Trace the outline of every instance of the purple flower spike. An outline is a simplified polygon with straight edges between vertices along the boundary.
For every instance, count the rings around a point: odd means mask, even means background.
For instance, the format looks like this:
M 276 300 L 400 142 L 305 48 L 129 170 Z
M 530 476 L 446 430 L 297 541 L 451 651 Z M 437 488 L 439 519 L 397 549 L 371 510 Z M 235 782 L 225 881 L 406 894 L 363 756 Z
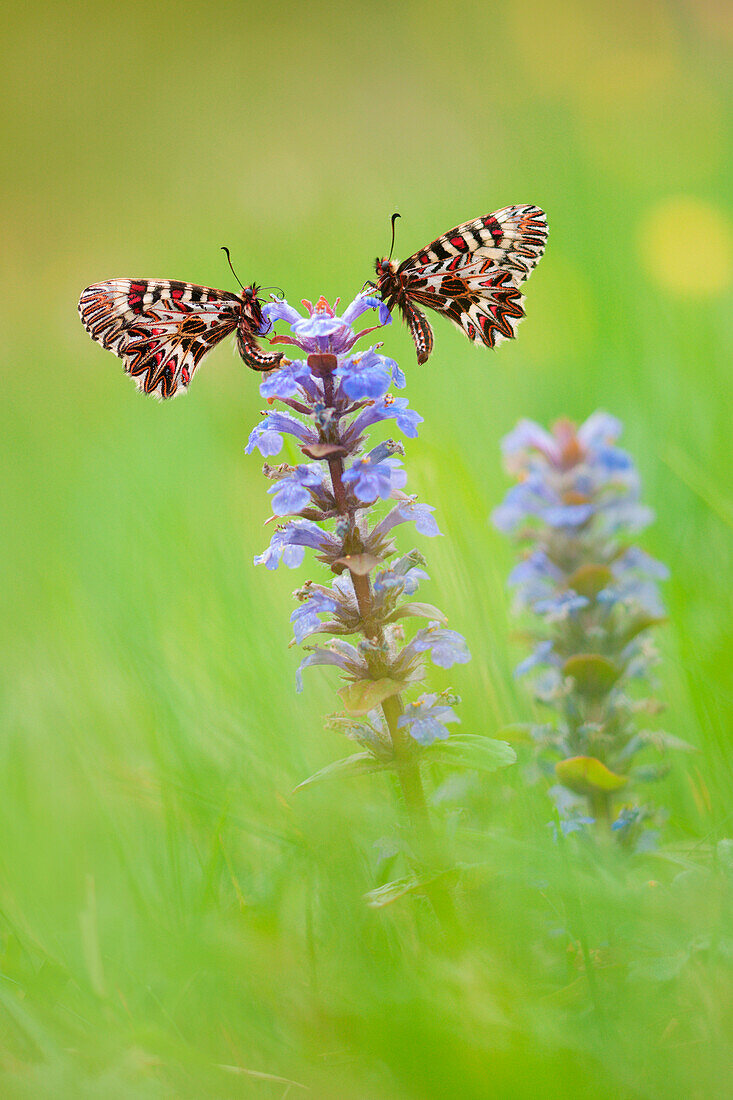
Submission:
M 284 399 L 292 397 L 299 393 L 310 381 L 310 372 L 306 362 L 297 360 L 293 361 L 284 360 L 278 369 L 268 372 L 260 385 L 260 395 L 267 399 L 279 398 Z
M 285 530 L 273 533 L 270 544 L 262 554 L 254 557 L 254 565 L 264 564 L 268 570 L 275 570 L 281 562 L 290 568 L 297 568 L 302 564 L 305 552 L 304 547 L 292 545 L 287 539 Z
M 292 614 L 290 620 L 293 625 L 296 642 L 300 645 L 309 636 L 320 631 L 323 626 L 319 616 L 324 613 L 333 615 L 338 613 L 340 605 L 336 600 L 319 591 L 310 595 L 308 599 L 298 606 Z
M 279 320 L 283 320 L 292 325 L 296 323 L 302 319 L 300 314 L 283 299 L 276 299 L 272 302 L 265 305 L 262 310 L 262 314 L 264 319 L 271 324 Z
M 338 546 L 337 541 L 315 523 L 304 519 L 291 521 L 273 534 L 269 547 L 263 554 L 255 557 L 254 564 L 265 564 L 268 569 L 276 569 L 281 559 L 288 568 L 294 568 L 302 564 L 305 546 L 321 552 L 335 551 Z
M 352 327 L 353 321 L 368 308 L 379 308 L 381 324 L 389 323 L 391 317 L 381 309 L 382 303 L 376 297 L 359 295 L 347 308 L 342 317 L 337 316 L 335 310 L 323 296 L 314 306 L 308 302 L 303 303 L 308 310 L 308 316 L 304 317 L 281 299 L 263 307 L 263 317 L 270 323 L 283 319 L 290 325 L 293 336 L 281 336 L 276 338 L 278 342 L 295 344 L 308 354 L 328 353 L 338 355 L 346 354 L 361 337 L 373 329 L 355 333 Z
M 639 547 L 628 547 L 621 556 L 615 560 L 612 566 L 612 570 L 615 576 L 620 577 L 628 571 L 632 571 L 642 576 L 652 578 L 656 580 L 667 580 L 671 576 L 667 566 L 653 558 Z
M 253 429 L 244 453 L 251 454 L 256 447 L 266 457 L 277 454 L 282 447 L 282 433 L 292 434 L 306 444 L 315 444 L 318 440 L 318 436 L 301 421 L 287 413 L 277 412 L 270 412 L 260 424 Z
M 324 647 L 317 647 L 305 657 L 296 671 L 296 684 L 298 693 L 303 690 L 302 671 L 307 667 L 318 665 L 330 665 L 338 667 L 351 676 L 358 676 L 368 673 L 368 667 L 365 660 L 354 646 L 342 640 L 333 639 Z
M 578 439 L 586 450 L 601 449 L 606 445 L 613 444 L 623 430 L 622 422 L 611 415 L 601 411 L 597 411 L 590 416 L 578 430 Z
M 595 510 L 592 504 L 581 504 L 559 505 L 543 509 L 541 515 L 545 522 L 554 527 L 575 527 L 586 523 L 592 516 Z
M 363 294 L 356 297 L 343 313 L 342 320 L 346 324 L 350 325 L 369 308 L 378 309 L 379 325 L 384 326 L 391 323 L 392 319 L 389 311 L 384 302 L 379 298 L 375 296 L 367 294 Z
M 440 535 L 432 507 L 406 494 L 405 443 L 392 439 L 368 440 L 370 427 L 393 419 L 404 436 L 415 438 L 423 418 L 392 391 L 405 386 L 405 376 L 395 361 L 381 353 L 381 343 L 356 353 L 353 346 L 375 328 L 354 331 L 359 316 L 377 309 L 381 325 L 392 322 L 388 308 L 375 293 L 359 294 L 341 314 L 322 297 L 314 305 L 304 300 L 305 315 L 282 300 L 273 301 L 262 310 L 266 328 L 281 321 L 290 325 L 290 334 L 273 336 L 272 342 L 294 345 L 306 352 L 306 359 L 285 359 L 261 381 L 260 394 L 269 401 L 283 402 L 288 411 L 269 411 L 251 434 L 246 452 L 259 450 L 265 457 L 280 452 L 287 434 L 290 453 L 296 448 L 303 457 L 278 466 L 265 464 L 274 518 L 290 517 L 272 532 L 269 546 L 254 561 L 273 571 L 281 563 L 292 568 L 299 566 L 310 549 L 333 578 L 329 586 L 309 579 L 294 594 L 299 603 L 290 617 L 297 645 L 316 635 L 336 636 L 307 653 L 296 673 L 297 691 L 303 690 L 302 670 L 317 665 L 334 666 L 346 681 L 339 691 L 346 711 L 331 717 L 329 724 L 341 728 L 365 750 L 355 758 L 358 767 L 372 759 L 380 766 L 414 769 L 417 784 L 417 748 L 448 737 L 448 725 L 458 721 L 446 696 L 426 695 L 407 705 L 403 697 L 426 677 L 430 661 L 444 669 L 470 660 L 464 638 L 434 621 L 414 635 L 413 619 L 445 621 L 438 607 L 411 599 L 427 575 L 419 549 L 398 555 L 393 529 L 410 521 L 421 536 Z M 553 497 L 539 502 L 546 508 L 563 502 Z M 409 737 L 414 749 L 402 758 L 402 750 Z M 552 591 L 538 594 L 550 599 Z
M 534 602 L 532 609 L 538 614 L 544 615 L 549 623 L 566 619 L 589 605 L 588 597 L 580 596 L 571 590 L 559 593 L 552 597 Z
M 512 473 L 517 474 L 526 469 L 528 452 L 535 450 L 542 454 L 548 461 L 554 464 L 558 462 L 560 457 L 559 447 L 554 437 L 539 425 L 531 420 L 523 419 L 518 424 L 514 430 L 504 437 L 501 445 L 507 469 Z
M 357 439 L 366 428 L 377 422 L 389 419 L 395 419 L 399 428 L 407 437 L 416 438 L 418 434 L 417 425 L 424 420 L 417 412 L 408 408 L 407 398 L 393 398 L 388 395 L 373 403 L 371 407 L 363 411 L 353 422 L 349 431 L 349 439 Z
M 353 401 L 382 398 L 389 388 L 392 375 L 392 361 L 378 354 L 373 349 L 369 349 L 362 355 L 357 355 L 344 360 L 339 369 L 342 390 Z
M 407 522 L 415 522 L 417 531 L 424 536 L 431 537 L 439 536 L 441 533 L 432 514 L 435 509 L 431 506 L 423 503 L 418 503 L 413 499 L 402 502 L 389 513 L 375 528 L 375 532 L 381 536 L 386 534 L 396 525 Z
M 406 595 L 413 595 L 418 588 L 420 580 L 429 579 L 429 575 L 422 569 L 414 567 L 402 575 L 392 570 L 384 570 L 376 575 L 373 582 L 374 592 L 379 595 L 387 591 L 397 589 Z
M 350 468 L 343 474 L 343 483 L 351 486 L 356 497 L 368 504 L 379 498 L 387 499 L 395 489 L 401 489 L 406 483 L 406 474 L 401 468 L 399 461 L 395 459 L 388 459 L 381 462 L 373 463 L 368 455 L 355 459 Z
M 461 722 L 455 714 L 451 706 L 436 703 L 439 697 L 435 694 L 424 694 L 408 706 L 398 720 L 398 727 L 406 728 L 415 741 L 424 746 L 431 744 L 437 740 L 444 740 L 448 738 L 449 734 L 446 724 Z
M 306 519 L 291 520 L 283 530 L 290 543 L 307 547 L 322 552 L 338 547 L 338 540 L 320 527 L 317 523 Z
M 255 427 L 250 434 L 249 438 L 245 451 L 246 454 L 251 454 L 255 449 L 259 450 L 263 457 L 272 457 L 278 454 L 282 448 L 283 444 L 283 438 L 281 434 L 267 427 L 266 422 Z
M 515 668 L 514 673 L 515 678 L 519 678 L 538 666 L 549 663 L 553 654 L 553 642 L 548 640 L 540 643 L 533 652 L 533 653 L 526 658 Z
M 540 581 L 550 583 L 562 579 L 563 574 L 559 567 L 555 565 L 544 551 L 538 550 L 522 561 L 512 570 L 507 582 L 510 586 Z
M 640 479 L 631 457 L 616 445 L 622 426 L 616 418 L 599 411 L 578 428 L 568 420 L 559 420 L 549 433 L 531 421 L 522 421 L 503 443 L 507 470 L 519 479 L 493 514 L 494 524 L 513 538 L 523 556 L 508 580 L 517 593 L 516 607 L 528 620 L 535 647 L 515 669 L 517 678 L 529 673 L 533 696 L 549 709 L 554 720 L 531 730 L 540 771 L 554 769 L 561 786 L 553 788 L 564 826 L 582 821 L 607 829 L 614 797 L 633 798 L 633 780 L 642 770 L 630 768 L 635 753 L 656 743 L 663 751 L 668 735 L 639 729 L 658 708 L 653 700 L 639 699 L 639 684 L 656 658 L 648 631 L 665 616 L 656 582 L 667 578 L 667 568 L 627 541 L 650 522 L 653 513 L 640 502 Z M 623 843 L 641 850 L 640 824 L 632 839 L 625 831 Z M 591 761 L 587 775 L 579 775 L 579 761 Z
M 276 516 L 283 516 L 297 513 L 310 504 L 311 500 L 311 489 L 321 489 L 324 481 L 324 472 L 316 463 L 306 466 L 299 466 L 287 477 L 281 479 L 267 491 L 274 495 L 272 504 L 273 512 Z
M 407 648 L 411 648 L 415 653 L 430 652 L 433 663 L 444 668 L 451 668 L 454 664 L 465 663 L 470 660 L 470 654 L 467 648 L 465 640 L 458 632 L 443 628 L 436 622 L 431 622 L 429 626 L 418 631 L 413 640 Z

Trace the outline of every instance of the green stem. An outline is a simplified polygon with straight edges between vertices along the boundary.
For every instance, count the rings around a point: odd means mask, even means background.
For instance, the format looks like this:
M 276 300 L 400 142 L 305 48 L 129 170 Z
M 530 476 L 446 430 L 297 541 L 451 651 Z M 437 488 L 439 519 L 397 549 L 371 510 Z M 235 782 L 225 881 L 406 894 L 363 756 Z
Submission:
M 415 847 L 421 866 L 429 872 L 440 870 L 445 862 L 432 826 L 419 767 L 410 738 L 398 727 L 398 720 L 404 709 L 399 695 L 393 695 L 383 701 L 382 708 L 392 744 L 397 776 L 408 815 Z M 380 624 L 374 621 L 372 609 L 372 594 L 369 576 L 349 570 L 366 638 L 378 644 L 384 642 L 384 633 Z M 439 920 L 445 929 L 457 927 L 456 914 L 452 896 L 442 880 L 426 884 L 425 891 Z M 340 514 L 350 516 L 343 479 L 343 459 L 339 456 L 331 456 L 328 461 L 335 503 Z M 333 381 L 327 373 L 324 377 L 324 394 L 327 406 L 333 404 Z
M 403 709 L 399 695 L 394 695 L 384 700 L 382 706 L 386 724 L 392 741 L 397 776 L 408 813 L 419 865 L 428 873 L 441 871 L 446 865 L 445 855 L 432 827 L 418 762 L 409 743 L 409 737 L 400 730 L 397 723 Z M 444 931 L 458 932 L 459 925 L 452 894 L 444 879 L 437 878 L 424 886 L 424 891 Z
M 611 806 L 611 797 L 609 793 L 605 791 L 597 791 L 589 795 L 589 799 L 591 814 L 595 819 L 599 830 L 605 834 L 611 832 L 611 823 L 612 819 Z

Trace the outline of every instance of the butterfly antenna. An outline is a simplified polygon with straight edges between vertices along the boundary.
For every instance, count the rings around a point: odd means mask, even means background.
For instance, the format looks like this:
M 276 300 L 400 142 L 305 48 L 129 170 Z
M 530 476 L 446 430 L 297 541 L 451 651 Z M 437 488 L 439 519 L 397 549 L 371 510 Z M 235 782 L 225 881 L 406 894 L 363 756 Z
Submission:
M 389 255 L 388 259 L 391 261 L 392 256 L 394 248 L 395 240 L 395 223 L 397 218 L 402 217 L 398 212 L 394 212 L 391 217 L 392 235 L 391 246 Z
M 234 269 L 232 263 L 229 250 L 227 246 L 221 246 L 221 249 L 225 252 L 230 268 L 232 271 L 236 280 L 240 286 L 241 289 L 245 289 Z

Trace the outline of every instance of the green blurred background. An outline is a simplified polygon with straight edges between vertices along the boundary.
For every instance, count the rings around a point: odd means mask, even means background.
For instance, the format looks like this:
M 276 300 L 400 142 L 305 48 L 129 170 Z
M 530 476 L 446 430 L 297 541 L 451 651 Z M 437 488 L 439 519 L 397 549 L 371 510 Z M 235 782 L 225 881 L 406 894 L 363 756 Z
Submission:
M 731 833 L 731 400 L 730 70 L 733 18 L 724 0 L 426 4 L 214 3 L 33 4 L 6 14 L 0 105 L 3 129 L 2 252 L 2 674 L 0 768 L 0 1070 L 5 1097 L 313 1096 L 381 1100 L 539 1096 L 722 1096 L 731 1053 L 730 908 L 712 864 Z M 335 706 L 332 677 L 316 670 L 296 698 L 289 624 L 292 590 L 313 572 L 253 570 L 269 508 L 259 462 L 242 451 L 262 404 L 255 379 L 225 345 L 209 357 L 186 398 L 162 405 L 138 396 L 118 361 L 88 340 L 75 311 L 82 287 L 116 276 L 166 277 L 233 287 L 219 245 L 229 244 L 242 279 L 283 285 L 289 298 L 353 296 L 388 245 L 389 215 L 399 209 L 397 256 L 403 257 L 458 222 L 525 201 L 543 206 L 551 228 L 547 254 L 530 283 L 520 339 L 489 355 L 439 321 L 431 363 L 418 369 L 407 333 L 395 324 L 386 345 L 408 369 L 408 397 L 426 421 L 406 452 L 411 488 L 435 506 L 445 538 L 422 545 L 433 578 L 424 592 L 468 639 L 474 661 L 447 680 L 461 693 L 463 730 L 489 734 L 532 713 L 510 673 L 524 648 L 512 638 L 505 583 L 512 551 L 486 521 L 505 490 L 498 443 L 520 416 L 582 419 L 599 407 L 619 416 L 657 518 L 643 545 L 671 568 L 659 690 L 667 729 L 699 746 L 652 795 L 670 809 L 666 856 L 591 873 L 551 842 L 546 793 L 526 786 L 521 768 L 442 784 L 438 810 L 450 825 L 471 804 L 471 860 L 485 869 L 465 890 L 465 943 L 442 942 L 417 899 L 370 911 L 362 895 L 380 880 L 402 817 L 395 790 L 379 775 L 291 795 L 296 782 L 350 750 L 321 720 Z

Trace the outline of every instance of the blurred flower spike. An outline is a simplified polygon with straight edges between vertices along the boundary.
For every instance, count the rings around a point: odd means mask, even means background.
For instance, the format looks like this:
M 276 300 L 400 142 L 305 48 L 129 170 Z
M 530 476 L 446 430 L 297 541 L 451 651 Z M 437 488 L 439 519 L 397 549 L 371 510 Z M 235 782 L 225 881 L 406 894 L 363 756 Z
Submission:
M 431 665 L 446 669 L 470 660 L 464 638 L 446 627 L 446 616 L 437 608 L 414 598 L 420 583 L 429 578 L 417 549 L 398 556 L 396 530 L 411 523 L 421 536 L 434 537 L 441 534 L 431 508 L 408 493 L 402 441 L 389 439 L 369 445 L 369 431 L 382 422 L 393 422 L 403 437 L 416 438 L 422 418 L 391 390 L 405 387 L 405 377 L 395 361 L 382 353 L 380 344 L 355 352 L 356 343 L 392 318 L 380 299 L 361 293 L 341 314 L 323 298 L 305 304 L 305 316 L 280 299 L 262 309 L 267 326 L 286 321 L 291 333 L 271 338 L 304 352 L 303 359 L 285 360 L 261 382 L 261 395 L 285 407 L 269 411 L 251 433 L 246 453 L 258 450 L 268 460 L 280 452 L 287 436 L 303 458 L 295 464 L 264 465 L 276 526 L 267 547 L 254 561 L 270 569 L 301 566 L 308 549 L 330 571 L 332 582 L 308 580 L 294 594 L 299 603 L 291 617 L 296 643 L 301 644 L 318 635 L 326 635 L 324 643 L 309 645 L 295 677 L 301 691 L 303 671 L 318 664 L 338 668 L 345 682 L 339 693 L 345 709 L 330 720 L 362 747 L 351 760 L 355 772 L 394 766 L 401 775 L 448 735 L 448 723 L 459 722 L 449 702 L 435 694 L 422 694 L 413 702 L 403 702 L 403 696 L 421 686 Z M 355 322 L 369 310 L 377 310 L 379 324 L 356 330 Z M 407 626 L 414 619 L 423 624 L 411 632 Z M 502 763 L 512 762 L 509 746 Z
M 657 659 L 650 630 L 665 618 L 658 585 L 668 574 L 666 567 L 630 541 L 654 518 L 651 510 L 640 502 L 640 477 L 629 455 L 616 445 L 623 426 L 616 418 L 598 411 L 579 427 L 560 419 L 550 432 L 525 419 L 502 441 L 506 469 L 518 480 L 492 515 L 494 525 L 512 539 L 522 553 L 509 578 L 517 613 L 527 617 L 534 647 L 515 670 L 519 678 L 531 673 L 534 698 L 554 712 L 554 722 L 529 728 L 536 750 L 536 767 L 560 782 L 552 789 L 562 818 L 583 825 L 598 821 L 624 844 L 639 845 L 644 823 L 654 813 L 636 802 L 642 782 L 662 778 L 668 769 L 666 762 L 638 763 L 637 756 L 648 747 L 659 752 L 691 747 L 670 734 L 645 728 L 648 721 L 663 708 L 644 693 L 650 671 Z

